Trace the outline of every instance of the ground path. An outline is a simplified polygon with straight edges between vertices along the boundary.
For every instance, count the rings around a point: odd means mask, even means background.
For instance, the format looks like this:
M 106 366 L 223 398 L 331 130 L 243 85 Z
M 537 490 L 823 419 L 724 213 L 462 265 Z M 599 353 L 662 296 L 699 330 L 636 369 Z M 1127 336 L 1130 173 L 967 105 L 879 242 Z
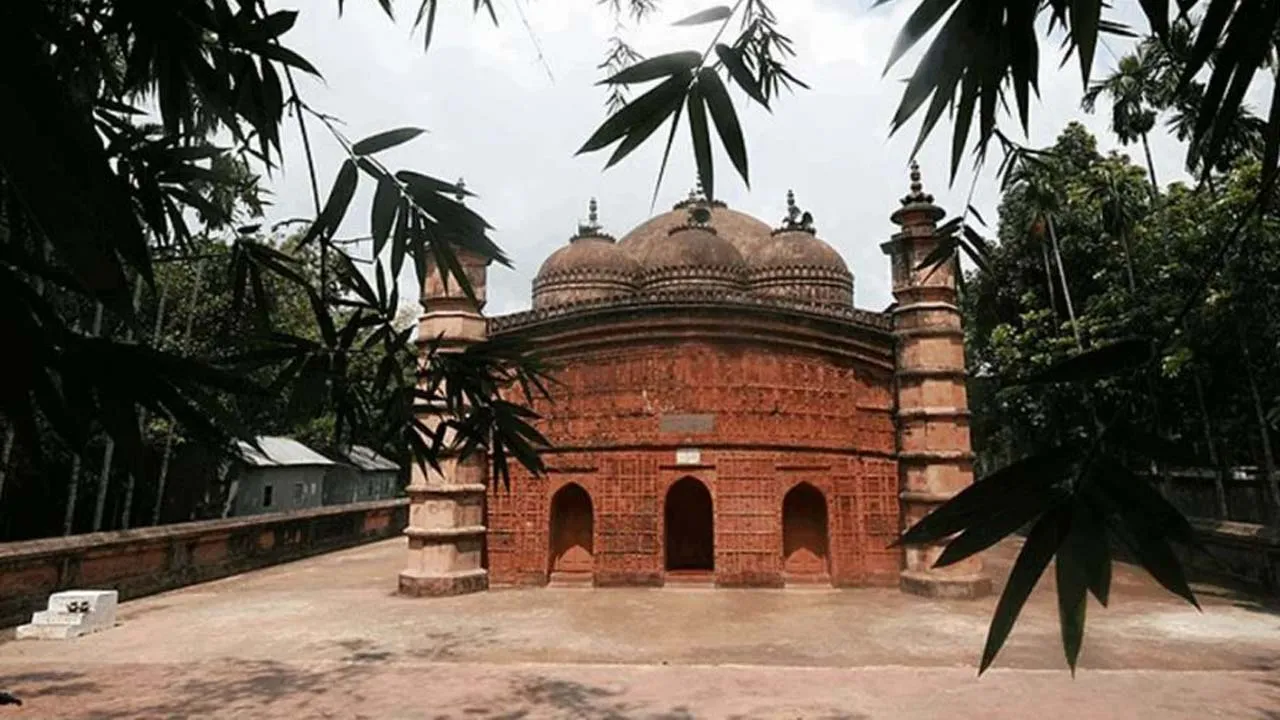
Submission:
M 1169 596 L 1132 568 L 1117 566 L 1111 609 L 1091 608 L 1081 670 L 1074 681 L 1063 668 L 1052 587 L 1038 589 L 994 670 L 978 680 L 974 671 L 994 602 L 928 602 L 887 589 L 798 591 L 666 589 L 588 590 L 511 590 L 440 600 L 408 600 L 393 594 L 404 541 L 392 540 L 124 603 L 118 628 L 70 642 L 5 642 L 13 633 L 0 634 L 0 686 L 25 699 L 23 708 L 0 708 L 0 718 L 280 717 L 285 718 L 895 718 L 1034 718 L 1240 718 L 1280 720 L 1280 611 L 1220 588 L 1200 587 L 1204 614 Z M 994 576 L 1001 580 L 1013 551 L 1005 546 L 989 554 Z

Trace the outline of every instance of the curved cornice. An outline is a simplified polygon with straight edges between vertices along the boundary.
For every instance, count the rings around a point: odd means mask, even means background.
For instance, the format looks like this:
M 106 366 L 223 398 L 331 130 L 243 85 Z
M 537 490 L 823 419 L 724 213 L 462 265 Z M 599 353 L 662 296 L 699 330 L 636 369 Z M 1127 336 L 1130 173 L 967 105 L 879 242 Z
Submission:
M 614 282 L 632 287 L 636 286 L 636 272 L 598 268 L 572 268 L 564 270 L 559 270 L 535 277 L 532 286 L 535 292 L 542 289 L 557 285 L 570 284 L 581 282 Z
M 736 292 L 683 290 L 644 292 L 631 296 L 589 300 L 490 318 L 487 327 L 491 335 L 520 334 L 536 341 L 544 352 L 590 347 L 621 345 L 640 340 L 713 339 L 775 343 L 853 358 L 891 372 L 894 366 L 892 324 L 891 316 L 844 306 L 757 296 Z
M 853 281 L 853 275 L 850 271 L 838 269 L 830 266 L 814 265 L 788 265 L 780 266 L 750 268 L 747 274 L 749 281 L 769 280 L 784 278 L 790 280 L 824 280 Z

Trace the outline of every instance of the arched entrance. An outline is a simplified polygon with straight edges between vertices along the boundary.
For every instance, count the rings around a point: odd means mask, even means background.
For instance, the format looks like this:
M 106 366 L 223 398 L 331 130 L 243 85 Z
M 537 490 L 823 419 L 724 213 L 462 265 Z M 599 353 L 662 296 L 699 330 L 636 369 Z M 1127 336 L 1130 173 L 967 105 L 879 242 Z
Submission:
M 789 581 L 824 581 L 829 579 L 829 564 L 827 510 L 825 498 L 817 488 L 807 483 L 799 483 L 784 496 L 782 510 L 784 571 Z
M 706 486 L 695 478 L 685 477 L 674 483 L 667 492 L 664 511 L 665 529 L 665 567 L 668 572 L 703 573 L 714 570 L 714 527 L 712 498 Z
M 560 580 L 589 579 L 593 570 L 593 515 L 590 495 L 579 485 L 571 483 L 561 488 L 552 498 L 550 514 L 550 580 Z

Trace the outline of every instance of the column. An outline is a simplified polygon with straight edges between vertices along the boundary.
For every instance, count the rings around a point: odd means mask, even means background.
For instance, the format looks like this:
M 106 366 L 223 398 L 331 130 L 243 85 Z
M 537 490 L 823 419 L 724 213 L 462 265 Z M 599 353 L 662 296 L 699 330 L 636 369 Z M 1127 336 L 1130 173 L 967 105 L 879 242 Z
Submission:
M 958 262 L 954 259 L 934 268 L 915 269 L 937 246 L 936 224 L 946 213 L 933 204 L 933 197 L 923 192 L 918 166 L 912 163 L 910 192 L 890 219 L 902 229 L 881 247 L 891 257 L 894 305 L 892 310 L 896 350 L 897 449 L 904 530 L 973 482 L 973 458 L 970 445 L 963 332 L 956 288 Z M 932 597 L 977 598 L 991 592 L 990 579 L 982 573 L 982 562 L 977 556 L 944 568 L 931 568 L 946 543 L 907 547 L 899 587 L 905 592 Z
M 440 471 L 413 463 L 407 492 L 410 502 L 408 526 L 404 531 L 408 539 L 407 565 L 399 577 L 399 593 L 410 596 L 441 596 L 461 594 L 488 589 L 488 574 L 482 563 L 482 549 L 485 533 L 483 506 L 486 490 L 487 456 L 477 452 L 464 460 L 455 452 L 445 450 L 439 458 Z M 486 339 L 486 321 L 482 313 L 486 290 L 487 260 L 458 248 L 458 259 L 473 288 L 477 302 L 470 301 L 457 283 L 430 259 L 421 302 L 425 311 L 418 323 L 419 383 L 424 384 L 428 342 L 440 337 L 439 353 L 458 353 Z M 419 400 L 415 406 L 415 415 L 428 428 L 433 429 L 448 416 L 443 403 L 434 404 Z

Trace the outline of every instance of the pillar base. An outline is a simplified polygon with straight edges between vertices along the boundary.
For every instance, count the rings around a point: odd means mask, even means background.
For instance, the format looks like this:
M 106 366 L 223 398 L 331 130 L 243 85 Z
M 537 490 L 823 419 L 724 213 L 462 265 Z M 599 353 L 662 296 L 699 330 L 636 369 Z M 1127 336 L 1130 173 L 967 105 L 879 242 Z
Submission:
M 929 572 L 905 570 L 900 573 L 899 586 L 901 591 L 910 594 L 929 598 L 946 599 L 978 599 L 992 594 L 993 588 L 991 579 L 983 574 L 955 576 L 950 576 Z
M 411 597 L 440 597 L 467 594 L 487 590 L 489 585 L 487 569 L 475 569 L 438 574 L 431 574 L 408 571 L 402 571 L 399 576 L 399 595 Z

